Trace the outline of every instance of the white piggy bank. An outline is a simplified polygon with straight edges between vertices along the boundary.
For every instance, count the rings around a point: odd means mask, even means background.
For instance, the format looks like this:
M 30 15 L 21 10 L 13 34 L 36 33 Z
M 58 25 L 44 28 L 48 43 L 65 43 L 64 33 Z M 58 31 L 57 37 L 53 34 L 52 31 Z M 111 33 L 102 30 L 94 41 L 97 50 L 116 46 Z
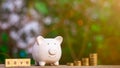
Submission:
M 43 38 L 42 36 L 38 36 L 36 41 L 32 49 L 32 54 L 33 58 L 35 61 L 35 63 L 36 65 L 45 66 L 46 63 L 48 63 L 52 65 L 59 65 L 59 61 L 61 57 L 61 46 L 60 46 L 63 40 L 64 39 L 60 36 L 55 37 L 57 38 Z

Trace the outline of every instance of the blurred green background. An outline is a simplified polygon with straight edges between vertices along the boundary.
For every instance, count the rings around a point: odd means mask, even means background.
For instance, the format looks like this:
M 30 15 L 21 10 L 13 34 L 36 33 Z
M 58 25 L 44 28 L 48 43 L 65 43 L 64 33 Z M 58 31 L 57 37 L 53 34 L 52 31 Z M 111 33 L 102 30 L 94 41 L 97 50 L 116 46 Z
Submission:
M 62 57 L 60 61 L 60 64 L 66 64 L 67 62 L 71 62 L 75 60 L 80 60 L 84 57 L 88 57 L 90 53 L 98 53 L 98 64 L 105 65 L 119 65 L 120 63 L 120 12 L 120 0 L 0 0 L 0 63 L 4 63 L 5 58 L 26 58 L 28 57 L 32 59 L 31 52 L 31 48 L 37 36 L 41 35 L 46 38 L 49 37 L 53 38 L 59 35 L 63 36 L 64 40 L 62 44 Z M 34 63 L 33 59 L 32 61 L 32 65 Z

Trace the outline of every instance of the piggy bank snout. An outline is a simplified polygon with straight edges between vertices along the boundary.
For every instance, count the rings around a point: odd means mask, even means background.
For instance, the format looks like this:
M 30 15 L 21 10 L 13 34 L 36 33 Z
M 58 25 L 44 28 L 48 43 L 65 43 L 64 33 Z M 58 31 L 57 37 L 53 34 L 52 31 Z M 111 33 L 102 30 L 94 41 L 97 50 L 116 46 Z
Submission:
M 57 52 L 57 50 L 55 49 L 49 49 L 48 51 L 49 55 L 55 55 Z

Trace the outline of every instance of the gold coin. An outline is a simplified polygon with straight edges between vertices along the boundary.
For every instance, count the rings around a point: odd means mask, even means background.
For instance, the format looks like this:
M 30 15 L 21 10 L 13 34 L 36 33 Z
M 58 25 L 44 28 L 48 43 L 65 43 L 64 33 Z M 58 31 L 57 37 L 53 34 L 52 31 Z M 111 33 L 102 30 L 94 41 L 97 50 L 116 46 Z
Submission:
M 92 57 L 97 58 L 97 53 L 92 53 L 91 55 L 90 53 L 90 58 L 94 58 Z
M 92 66 L 96 66 L 97 64 L 97 53 L 94 53 L 89 55 L 90 61 L 90 65 Z
M 85 66 L 89 66 L 89 58 L 82 58 L 82 65 Z
M 74 61 L 74 65 L 77 66 L 81 66 L 81 61 Z
M 75 65 L 71 62 L 72 63 L 67 63 L 68 66 L 73 66 Z

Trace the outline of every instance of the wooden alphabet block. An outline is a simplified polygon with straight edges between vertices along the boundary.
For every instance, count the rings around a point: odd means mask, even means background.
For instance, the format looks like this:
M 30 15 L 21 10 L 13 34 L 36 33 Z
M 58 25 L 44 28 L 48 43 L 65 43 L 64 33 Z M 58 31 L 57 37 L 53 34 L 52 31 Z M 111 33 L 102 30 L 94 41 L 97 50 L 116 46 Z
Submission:
M 31 66 L 30 61 L 30 59 L 6 59 L 5 62 L 5 66 L 8 67 L 23 66 Z

